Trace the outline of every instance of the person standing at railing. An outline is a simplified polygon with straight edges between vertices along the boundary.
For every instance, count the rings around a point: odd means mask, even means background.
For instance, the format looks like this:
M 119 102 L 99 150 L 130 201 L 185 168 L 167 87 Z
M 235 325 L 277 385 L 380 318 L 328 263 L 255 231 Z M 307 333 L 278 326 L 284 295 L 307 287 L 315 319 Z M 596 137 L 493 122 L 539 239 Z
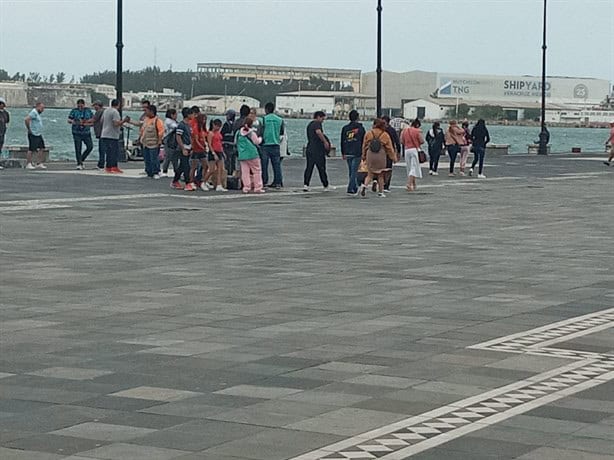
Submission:
M 608 143 L 610 146 L 610 153 L 607 161 L 603 162 L 608 166 L 611 166 L 611 163 L 614 158 L 614 122 L 613 120 L 610 124 L 611 129 L 609 137 L 605 144 L 607 149 Z
M 4 143 L 5 139 L 5 135 L 7 128 L 8 123 L 9 125 L 10 120 L 10 116 L 8 111 L 6 111 L 6 100 L 0 97 L 0 156 L 1 156 Z M 0 169 L 4 169 L 1 165 Z

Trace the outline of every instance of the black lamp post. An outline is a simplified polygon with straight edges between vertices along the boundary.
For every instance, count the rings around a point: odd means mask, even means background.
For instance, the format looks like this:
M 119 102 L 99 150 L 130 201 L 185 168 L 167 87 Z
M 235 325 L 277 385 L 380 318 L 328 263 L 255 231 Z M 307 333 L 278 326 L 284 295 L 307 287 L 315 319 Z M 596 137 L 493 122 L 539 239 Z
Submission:
M 377 67 L 376 72 L 377 76 L 376 91 L 376 116 L 378 117 L 382 116 L 382 9 L 382 0 L 378 0 L 377 12 L 378 14 L 377 46 Z
M 119 107 L 118 109 L 121 117 L 123 104 L 123 46 L 123 0 L 117 0 L 117 31 L 116 54 L 116 98 L 119 102 Z M 123 162 L 127 160 L 126 155 L 126 147 L 124 143 L 124 131 L 122 127 L 120 131 L 120 137 L 118 141 L 119 145 L 119 160 Z
M 117 0 L 117 22 L 116 63 L 116 98 L 120 103 L 120 114 L 121 112 L 123 97 L 123 62 L 122 57 L 124 44 L 122 40 L 123 30 L 123 0 Z
M 546 37 L 547 0 L 543 0 L 543 32 L 542 55 L 542 68 L 541 97 L 541 129 L 539 137 L 539 144 L 538 155 L 547 155 L 547 147 L 549 140 L 549 135 L 545 124 L 546 108 L 546 49 L 547 51 Z

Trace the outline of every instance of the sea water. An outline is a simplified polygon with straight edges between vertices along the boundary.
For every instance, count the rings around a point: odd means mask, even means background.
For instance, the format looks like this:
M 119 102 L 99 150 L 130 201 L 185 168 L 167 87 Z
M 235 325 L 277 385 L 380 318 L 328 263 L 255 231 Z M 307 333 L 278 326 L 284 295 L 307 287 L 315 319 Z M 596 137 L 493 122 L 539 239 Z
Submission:
M 44 123 L 44 130 L 43 134 L 46 145 L 51 147 L 51 159 L 56 160 L 74 160 L 74 151 L 71 127 L 67 120 L 70 109 L 46 109 L 42 115 Z M 604 144 L 610 132 L 606 129 L 588 128 L 572 128 L 550 127 L 552 152 L 567 153 L 574 147 L 580 147 L 583 152 L 605 152 Z M 508 126 L 494 125 L 488 126 L 492 144 L 510 144 L 510 153 L 527 153 L 527 144 L 532 144 L 537 140 L 539 133 L 539 127 Z M 6 156 L 6 147 L 13 145 L 27 145 L 26 129 L 23 121 L 30 109 L 19 108 L 13 109 L 8 108 L 11 119 L 6 135 L 4 152 Z M 310 120 L 300 119 L 286 119 L 285 123 L 289 139 L 289 150 L 291 155 L 301 155 L 303 147 L 306 143 L 306 127 Z M 324 123 L 324 131 L 335 146 L 339 146 L 341 129 L 348 121 L 328 119 Z M 140 117 L 140 112 L 127 112 L 123 114 L 136 118 Z M 430 124 L 424 123 L 422 127 L 424 134 L 430 128 Z M 97 158 L 97 145 L 95 145 L 91 158 Z M 132 139 L 136 138 L 137 132 L 133 129 L 129 134 Z M 209 115 L 209 119 L 216 118 L 225 119 L 222 115 Z M 364 121 L 365 127 L 370 125 L 370 121 Z

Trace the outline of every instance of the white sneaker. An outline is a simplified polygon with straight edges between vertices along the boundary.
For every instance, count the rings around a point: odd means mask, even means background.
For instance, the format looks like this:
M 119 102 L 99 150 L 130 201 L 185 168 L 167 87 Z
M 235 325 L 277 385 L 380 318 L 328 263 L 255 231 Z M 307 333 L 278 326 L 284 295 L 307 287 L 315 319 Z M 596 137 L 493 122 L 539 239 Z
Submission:
M 228 190 L 223 187 L 224 186 L 219 185 L 218 184 L 215 190 L 215 191 L 220 192 L 227 192 Z
M 77 165 L 76 170 L 82 170 L 85 169 L 81 166 L 83 165 Z
M 306 185 L 303 186 L 303 191 L 306 192 L 310 192 L 310 187 Z
M 429 175 L 433 175 L 435 173 L 431 170 L 429 170 Z
M 105 169 L 103 166 L 102 168 L 98 166 L 97 165 L 96 169 L 101 172 L 104 172 L 105 170 Z
M 162 177 L 158 174 L 154 174 L 152 177 L 153 179 L 158 180 Z
M 391 193 L 392 192 L 388 189 L 384 189 L 383 192 L 387 194 Z
M 38 163 L 40 164 L 36 165 L 36 169 L 47 169 L 47 167 L 42 163 Z
M 159 174 L 160 179 L 161 178 L 165 178 L 169 177 L 168 173 L 163 172 Z
M 480 179 L 486 179 L 486 176 L 483 174 L 478 174 L 477 178 L 478 177 Z
M 366 192 L 367 188 L 363 183 L 359 188 L 358 195 L 359 195 L 364 198 L 366 197 Z
M 460 171 L 459 175 L 461 176 L 465 176 L 465 172 L 464 171 Z
M 433 171 L 432 175 L 434 176 L 438 176 L 439 175 L 438 172 L 434 171 Z
M 383 192 L 379 192 L 378 195 L 378 197 L 385 198 L 386 196 L 387 195 Z
M 332 191 L 336 190 L 336 187 L 331 185 L 326 186 L 328 187 L 324 187 L 324 190 L 325 192 Z
M 36 167 L 31 163 L 27 163 L 27 166 L 26 164 L 25 169 L 32 170 L 36 169 Z
M 473 176 L 474 172 L 473 168 L 470 168 L 469 171 L 469 176 Z

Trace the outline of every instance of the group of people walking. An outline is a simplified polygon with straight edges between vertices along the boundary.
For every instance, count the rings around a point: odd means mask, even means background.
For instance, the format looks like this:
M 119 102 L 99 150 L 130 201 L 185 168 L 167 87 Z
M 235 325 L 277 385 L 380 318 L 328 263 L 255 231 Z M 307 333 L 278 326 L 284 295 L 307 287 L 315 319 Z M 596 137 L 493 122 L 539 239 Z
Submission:
M 468 174 L 473 176 L 478 165 L 477 178 L 486 178 L 483 171 L 486 144 L 491 141 L 484 120 L 479 120 L 471 131 L 468 122 L 464 122 L 460 128 L 455 120 L 450 121 L 447 131 L 443 131 L 439 122 L 435 122 L 424 138 L 420 119 L 415 119 L 409 124 L 401 125 L 399 130 L 392 127 L 390 118 L 386 116 L 375 119 L 371 128 L 368 132 L 359 121 L 359 113 L 354 110 L 349 113 L 349 123 L 341 130 L 341 148 L 343 159 L 347 161 L 349 178 L 347 193 L 365 196 L 370 185 L 383 198 L 390 190 L 390 183 L 394 163 L 405 160 L 407 176 L 406 190 L 410 192 L 416 191 L 418 178 L 422 178 L 421 163 L 429 161 L 429 174 L 437 177 L 440 157 L 447 152 L 450 161 L 449 176 L 455 176 L 455 166 L 457 157 L 460 153 L 460 175 L 465 175 L 466 163 L 471 150 L 475 154 Z M 307 156 L 307 170 L 310 170 L 310 152 L 308 143 Z M 308 175 L 306 170 L 304 187 L 308 187 Z M 422 148 L 425 143 L 428 147 L 428 156 Z M 323 179 L 322 182 L 326 190 L 329 181 Z

